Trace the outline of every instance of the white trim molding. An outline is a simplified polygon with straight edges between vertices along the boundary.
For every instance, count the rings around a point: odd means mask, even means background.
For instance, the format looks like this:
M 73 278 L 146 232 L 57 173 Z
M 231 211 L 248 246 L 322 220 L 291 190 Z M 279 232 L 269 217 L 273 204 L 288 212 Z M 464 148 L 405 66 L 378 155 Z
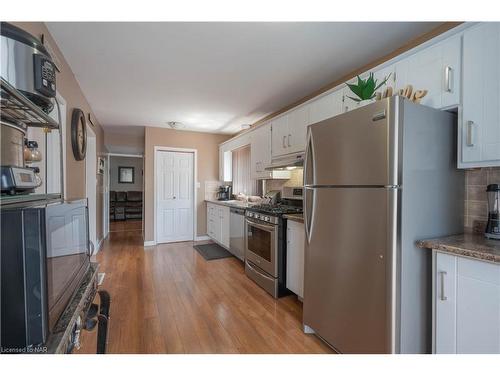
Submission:
M 201 236 L 196 236 L 195 241 L 204 241 L 212 239 L 207 235 L 203 235 Z
M 157 245 L 156 244 L 156 241 L 152 240 L 154 241 L 144 241 L 144 247 L 148 247 Z
M 98 241 L 95 251 L 95 253 L 96 253 L 100 251 L 104 240 L 105 238 L 106 237 L 102 238 Z
M 154 241 L 145 241 L 148 242 L 152 242 L 157 243 L 157 177 L 156 173 L 157 161 L 157 153 L 160 151 L 193 153 L 194 162 L 193 171 L 193 232 L 192 239 L 194 242 L 196 238 L 197 224 L 197 190 L 198 186 L 197 165 L 197 149 L 184 148 L 180 148 L 161 146 L 154 146 L 153 171 L 154 177 L 153 186 L 154 190 L 153 194 L 154 198 L 154 216 L 153 225 L 154 237 Z
M 127 157 L 138 158 L 142 158 L 144 157 L 143 154 L 131 154 L 111 153 L 107 153 L 108 156 L 117 157 Z

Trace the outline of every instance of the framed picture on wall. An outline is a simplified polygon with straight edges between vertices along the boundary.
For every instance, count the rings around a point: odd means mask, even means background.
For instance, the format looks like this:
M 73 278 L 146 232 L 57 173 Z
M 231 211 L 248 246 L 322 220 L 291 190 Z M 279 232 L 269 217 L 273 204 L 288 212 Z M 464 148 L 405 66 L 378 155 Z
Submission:
M 135 179 L 134 172 L 134 167 L 118 167 L 118 177 L 119 183 L 129 183 L 133 184 Z
M 104 174 L 105 164 L 105 159 L 101 157 L 98 157 L 97 162 L 97 173 L 100 174 Z

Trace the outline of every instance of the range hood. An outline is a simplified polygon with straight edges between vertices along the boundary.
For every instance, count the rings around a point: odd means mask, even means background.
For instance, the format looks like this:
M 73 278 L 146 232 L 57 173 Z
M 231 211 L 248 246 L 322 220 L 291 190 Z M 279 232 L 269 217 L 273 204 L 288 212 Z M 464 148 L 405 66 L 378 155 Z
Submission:
M 270 170 L 270 171 L 278 169 L 283 169 L 287 167 L 299 167 L 304 165 L 304 160 L 305 152 L 301 152 L 282 156 L 276 157 L 271 159 L 271 165 L 265 168 L 265 170 Z

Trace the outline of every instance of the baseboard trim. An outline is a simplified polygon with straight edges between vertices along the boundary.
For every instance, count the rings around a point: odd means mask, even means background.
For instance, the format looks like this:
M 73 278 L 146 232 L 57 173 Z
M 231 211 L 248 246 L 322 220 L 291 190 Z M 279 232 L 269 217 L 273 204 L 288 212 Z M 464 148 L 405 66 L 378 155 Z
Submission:
M 306 334 L 315 334 L 315 332 L 312 328 L 305 324 L 303 324 L 303 332 Z
M 144 246 L 146 247 L 151 246 L 155 246 L 156 244 L 157 243 L 153 240 L 154 241 L 144 241 Z
M 210 237 L 207 235 L 203 235 L 201 236 L 196 236 L 195 241 L 203 241 L 210 240 Z

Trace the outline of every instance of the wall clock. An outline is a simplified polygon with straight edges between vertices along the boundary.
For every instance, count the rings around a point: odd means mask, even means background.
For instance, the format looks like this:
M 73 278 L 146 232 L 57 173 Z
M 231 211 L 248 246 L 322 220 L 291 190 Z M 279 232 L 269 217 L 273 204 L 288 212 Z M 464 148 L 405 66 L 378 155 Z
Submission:
M 71 128 L 71 140 L 73 153 L 76 160 L 80 161 L 85 159 L 86 152 L 87 138 L 87 133 L 85 115 L 81 109 L 75 108 L 72 113 Z

